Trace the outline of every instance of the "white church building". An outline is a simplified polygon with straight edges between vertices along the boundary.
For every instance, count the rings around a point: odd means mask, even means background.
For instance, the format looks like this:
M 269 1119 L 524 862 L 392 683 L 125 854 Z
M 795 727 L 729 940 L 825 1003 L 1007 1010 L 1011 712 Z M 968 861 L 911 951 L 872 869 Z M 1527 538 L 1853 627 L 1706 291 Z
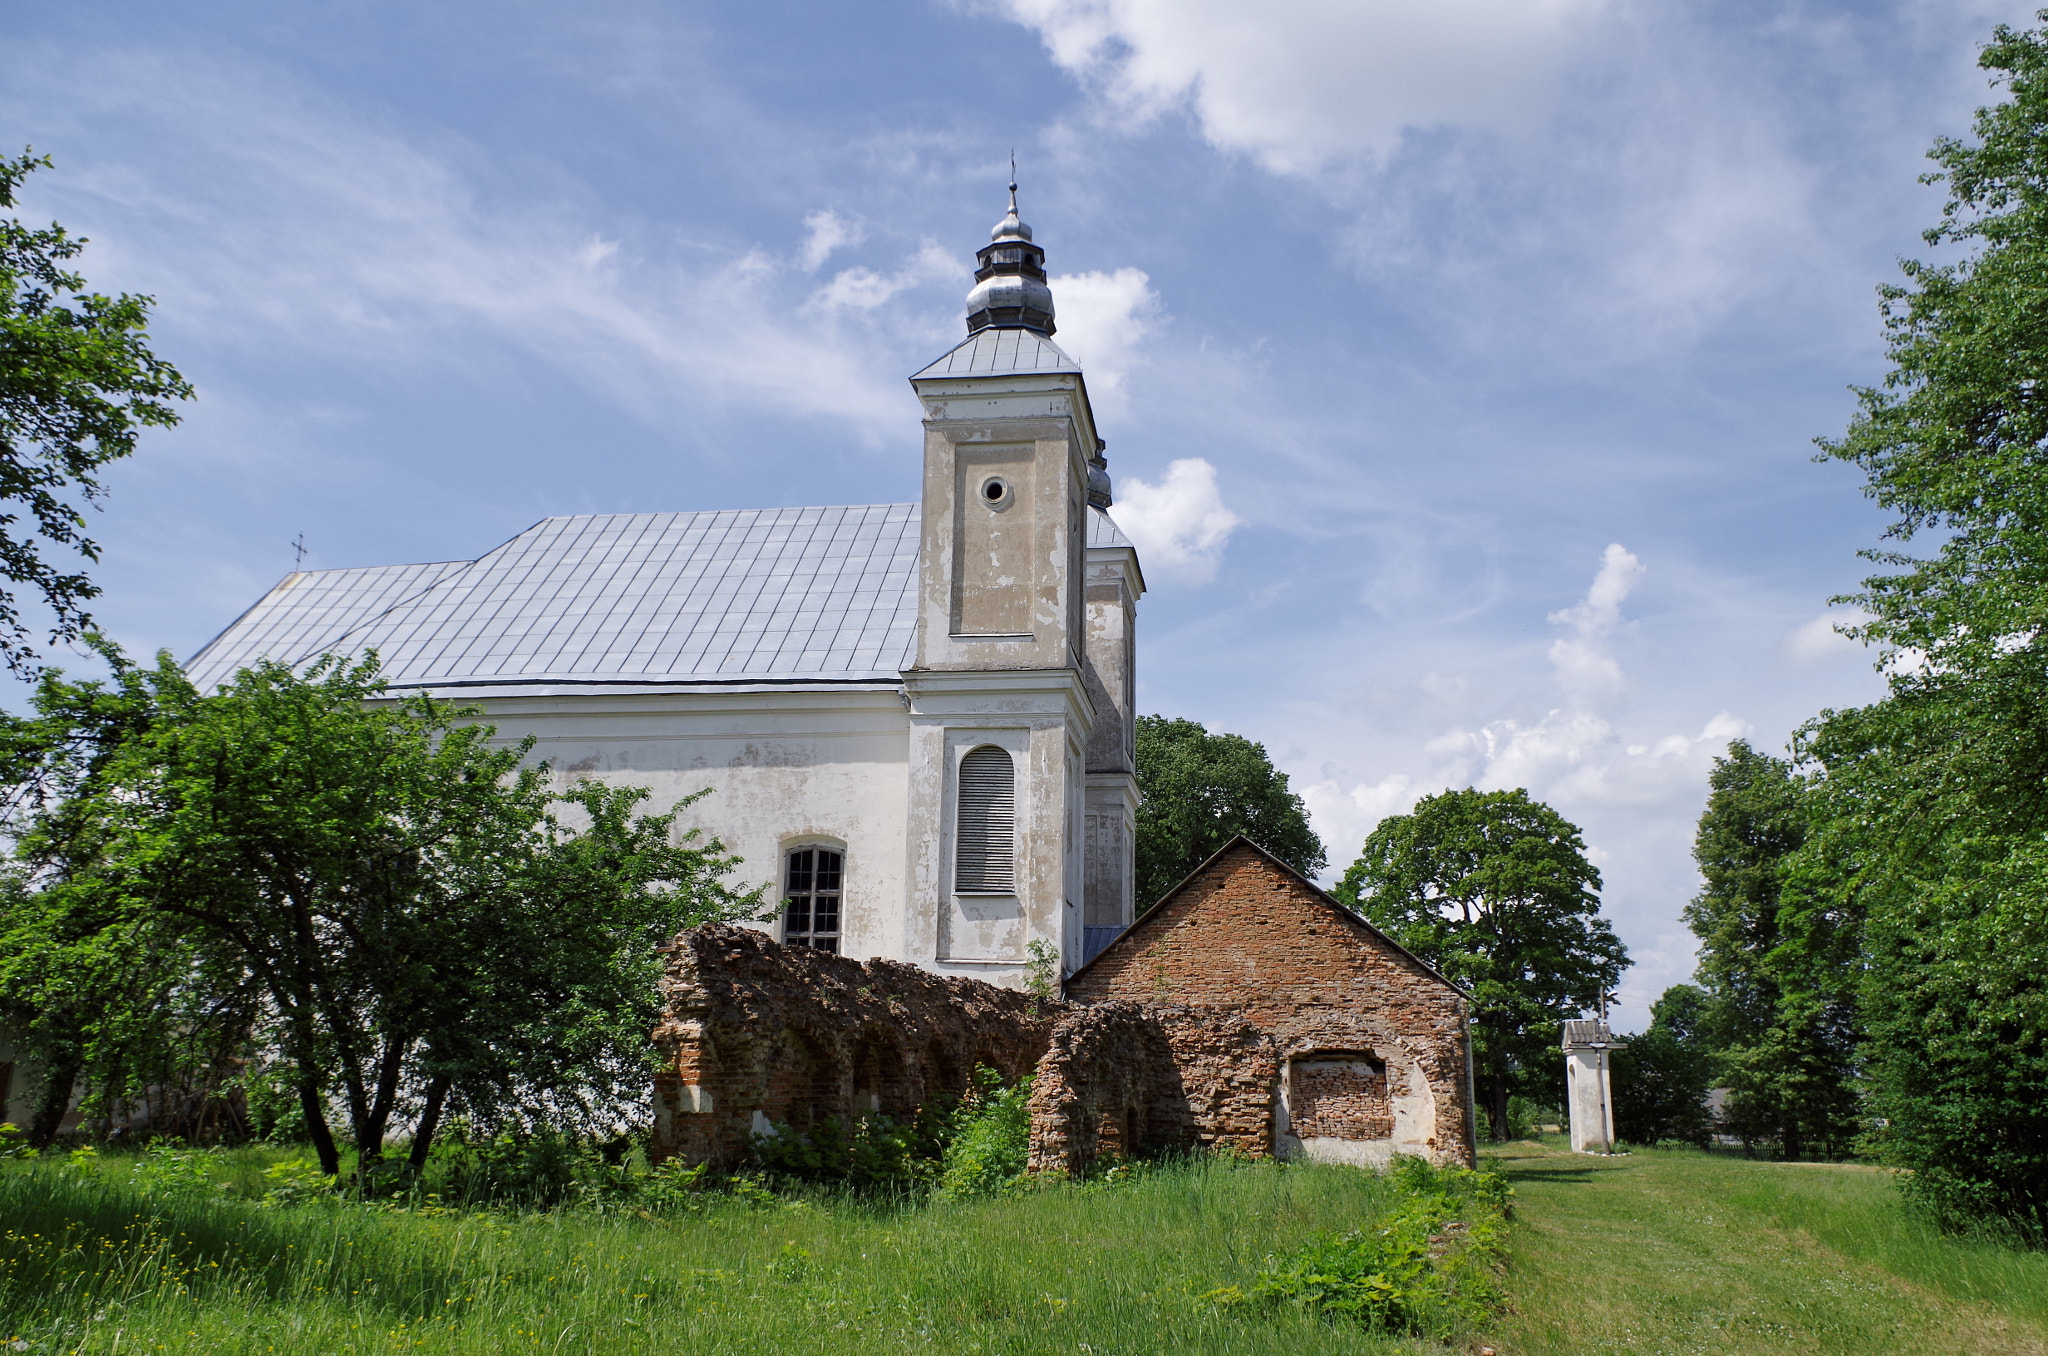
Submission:
M 925 412 L 921 503 L 573 516 L 546 519 L 475 560 L 298 572 L 285 578 L 185 665 L 203 691 L 263 657 L 299 665 L 323 654 L 377 651 L 391 688 L 474 704 L 508 741 L 530 735 L 558 776 L 651 787 L 658 807 L 710 787 L 685 816 L 745 858 L 739 876 L 783 892 L 783 940 L 1017 986 L 1041 941 L 1073 971 L 1133 919 L 1133 615 L 1144 584 L 1135 550 L 1109 516 L 1110 484 L 1082 370 L 1058 346 L 1042 251 L 1017 215 L 1013 184 L 1010 210 L 980 252 L 964 342 L 910 378 Z

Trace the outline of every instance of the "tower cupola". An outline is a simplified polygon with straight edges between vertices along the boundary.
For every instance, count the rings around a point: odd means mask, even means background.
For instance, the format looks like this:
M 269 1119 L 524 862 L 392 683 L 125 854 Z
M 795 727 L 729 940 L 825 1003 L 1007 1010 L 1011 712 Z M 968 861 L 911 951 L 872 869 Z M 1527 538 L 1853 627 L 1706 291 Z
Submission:
M 991 242 L 977 252 L 976 285 L 966 298 L 969 335 L 991 328 L 1022 328 L 1049 337 L 1055 332 L 1053 300 L 1044 269 L 1044 251 L 1032 242 L 1032 231 L 1019 217 L 1016 200 L 1017 183 L 1009 183 L 1010 202 L 1008 213 L 991 231 Z

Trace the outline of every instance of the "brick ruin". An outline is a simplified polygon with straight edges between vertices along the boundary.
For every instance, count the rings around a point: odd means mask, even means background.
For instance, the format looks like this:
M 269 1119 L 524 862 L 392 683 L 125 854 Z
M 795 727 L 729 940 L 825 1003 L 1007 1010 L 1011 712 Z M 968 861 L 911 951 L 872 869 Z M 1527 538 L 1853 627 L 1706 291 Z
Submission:
M 663 986 L 653 1155 L 731 1167 L 745 1163 L 752 1136 L 780 1123 L 799 1127 L 876 1112 L 907 1118 L 931 1095 L 965 1091 L 978 1064 L 1014 1079 L 1032 1073 L 1030 1169 L 1078 1174 L 1099 1158 L 1199 1146 L 1378 1166 L 1399 1152 L 1469 1166 L 1475 1149 L 1464 993 L 1268 854 L 1240 838 L 1221 850 L 1066 983 L 1064 1000 L 1042 998 L 889 960 L 858 961 L 803 947 L 783 947 L 759 931 L 721 925 L 690 930 L 671 943 Z

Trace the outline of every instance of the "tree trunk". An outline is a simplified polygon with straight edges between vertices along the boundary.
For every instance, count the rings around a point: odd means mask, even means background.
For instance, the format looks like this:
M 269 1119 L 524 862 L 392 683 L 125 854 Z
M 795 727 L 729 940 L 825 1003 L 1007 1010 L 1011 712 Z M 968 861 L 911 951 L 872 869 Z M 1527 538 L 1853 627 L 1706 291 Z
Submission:
M 421 1118 L 415 1130 L 409 1154 L 409 1164 L 415 1172 L 424 1171 L 451 1081 L 446 1074 L 435 1076 L 430 1084 Z
M 381 1161 L 385 1136 L 391 1114 L 396 1102 L 404 1051 L 411 1041 L 403 1035 L 393 1035 L 387 1039 L 383 1056 L 379 1065 L 377 1082 L 367 1121 L 356 1128 L 356 1138 L 362 1163 L 366 1165 Z
M 318 1090 L 310 1078 L 302 1078 L 299 1088 L 302 1111 L 320 1163 L 322 1173 L 332 1177 L 338 1175 L 340 1168 L 338 1150 L 328 1123 Z
M 82 1066 L 81 1061 L 72 1058 L 62 1060 L 46 1069 L 46 1082 L 30 1123 L 28 1141 L 31 1146 L 40 1149 L 48 1148 L 54 1140 L 69 1109 L 71 1096 Z
M 1491 1122 L 1491 1140 L 1496 1143 L 1505 1143 L 1508 1137 L 1508 1111 L 1509 1081 L 1505 1071 L 1495 1071 L 1490 1078 L 1488 1109 Z

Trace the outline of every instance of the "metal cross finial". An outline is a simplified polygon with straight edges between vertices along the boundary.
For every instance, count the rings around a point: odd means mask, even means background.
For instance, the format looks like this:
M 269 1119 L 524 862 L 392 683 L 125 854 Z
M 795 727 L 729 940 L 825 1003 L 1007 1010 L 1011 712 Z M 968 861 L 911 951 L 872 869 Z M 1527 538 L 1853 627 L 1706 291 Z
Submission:
M 292 543 L 295 554 L 295 567 L 302 566 L 306 551 L 303 532 L 297 535 Z
M 1010 210 L 1014 214 L 1017 208 L 1016 197 L 1018 186 L 1017 181 L 1015 153 L 1013 148 L 1010 157 L 1010 167 L 1011 171 L 1009 187 L 1010 199 Z

